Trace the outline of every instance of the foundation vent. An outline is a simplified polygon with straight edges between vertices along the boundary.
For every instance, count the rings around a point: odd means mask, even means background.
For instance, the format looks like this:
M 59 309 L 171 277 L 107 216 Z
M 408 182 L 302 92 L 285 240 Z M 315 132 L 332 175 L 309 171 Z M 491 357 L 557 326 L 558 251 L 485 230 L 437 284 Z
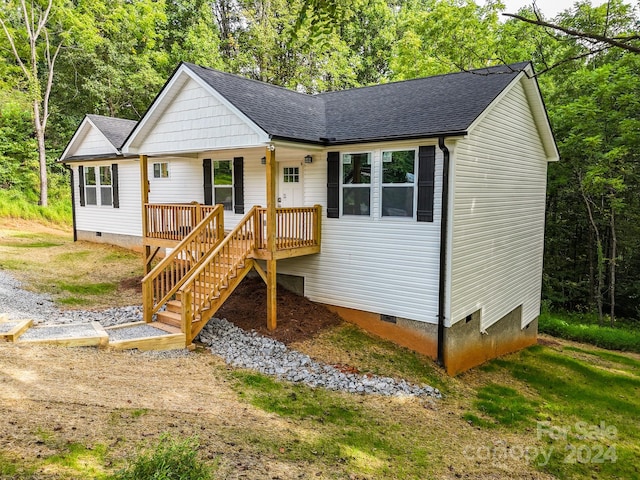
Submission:
M 380 319 L 385 322 L 390 323 L 396 324 L 397 322 L 397 317 L 394 316 L 381 314 Z

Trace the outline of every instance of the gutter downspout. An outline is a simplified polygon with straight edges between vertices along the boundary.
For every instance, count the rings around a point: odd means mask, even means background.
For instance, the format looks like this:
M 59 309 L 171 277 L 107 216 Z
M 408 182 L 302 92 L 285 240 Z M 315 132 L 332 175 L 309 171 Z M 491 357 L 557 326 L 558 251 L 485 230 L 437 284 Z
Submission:
M 438 137 L 438 145 L 443 154 L 442 198 L 441 199 L 441 221 L 440 244 L 439 281 L 438 306 L 437 356 L 437 360 L 440 365 L 444 367 L 444 340 L 445 318 L 445 297 L 447 266 L 446 261 L 447 257 L 448 223 L 449 200 L 448 202 L 449 189 L 450 152 L 445 144 L 445 136 Z
M 73 241 L 76 242 L 77 240 L 76 214 L 75 196 L 74 181 L 74 173 L 73 169 L 69 164 L 65 164 L 65 167 L 69 170 L 70 176 L 70 184 L 72 207 L 72 215 L 73 237 Z

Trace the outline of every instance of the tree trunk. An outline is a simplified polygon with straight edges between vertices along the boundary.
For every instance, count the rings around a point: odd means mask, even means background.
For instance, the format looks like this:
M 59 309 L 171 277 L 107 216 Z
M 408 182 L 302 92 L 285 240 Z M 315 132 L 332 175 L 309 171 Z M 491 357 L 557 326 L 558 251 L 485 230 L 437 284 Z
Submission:
M 46 156 L 45 139 L 45 133 L 42 127 L 40 108 L 39 102 L 34 100 L 33 112 L 34 110 L 34 123 L 36 134 L 38 147 L 39 165 L 40 189 L 40 194 L 39 205 L 46 207 L 48 206 L 48 192 Z
M 594 236 L 592 230 L 593 229 L 589 229 L 589 242 L 588 251 L 589 273 L 589 306 L 591 310 L 595 305 L 595 279 L 594 256 L 593 252 L 594 248 Z
M 604 252 L 599 230 L 594 218 L 591 206 L 591 201 L 585 192 L 582 177 L 578 171 L 578 178 L 581 194 L 587 210 L 590 223 L 595 238 L 597 251 L 597 273 L 595 297 L 598 311 L 598 323 L 602 326 L 604 322 L 603 305 L 604 264 Z
M 610 323 L 611 327 L 614 327 L 615 321 L 615 300 L 616 278 L 617 248 L 617 239 L 615 225 L 615 213 L 612 207 L 611 212 L 610 224 L 611 234 L 611 245 L 610 268 Z

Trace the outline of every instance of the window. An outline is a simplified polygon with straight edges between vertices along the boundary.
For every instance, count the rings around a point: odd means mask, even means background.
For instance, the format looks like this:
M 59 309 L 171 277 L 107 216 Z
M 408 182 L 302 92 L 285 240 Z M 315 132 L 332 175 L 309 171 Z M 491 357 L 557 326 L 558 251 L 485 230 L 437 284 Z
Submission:
M 382 216 L 405 217 L 414 217 L 414 197 L 416 177 L 416 150 L 401 150 L 399 151 L 382 151 Z
M 163 162 L 159 163 L 154 163 L 153 166 L 153 177 L 156 179 L 164 178 L 168 178 L 169 176 L 168 163 L 166 162 Z
M 213 161 L 213 172 L 214 204 L 224 204 L 224 210 L 232 210 L 233 206 L 233 181 L 232 162 L 229 160 Z
M 356 153 L 342 155 L 342 207 L 343 215 L 370 215 L 370 195 L 371 173 L 371 153 Z
M 284 167 L 283 170 L 283 182 L 286 183 L 299 183 L 299 167 Z
M 112 174 L 111 166 L 101 166 L 99 167 L 87 167 L 84 171 L 85 197 L 86 205 L 92 205 L 113 206 Z

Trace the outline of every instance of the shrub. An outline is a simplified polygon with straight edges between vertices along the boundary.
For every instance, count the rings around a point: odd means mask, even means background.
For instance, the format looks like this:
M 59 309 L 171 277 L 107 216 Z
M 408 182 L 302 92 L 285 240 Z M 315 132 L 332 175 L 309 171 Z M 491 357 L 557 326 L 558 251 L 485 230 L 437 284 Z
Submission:
M 199 442 L 192 437 L 184 440 L 176 440 L 167 435 L 162 435 L 157 445 L 140 451 L 136 457 L 124 468 L 112 476 L 112 480 L 208 480 L 213 478 L 213 469 L 201 462 L 198 456 Z

